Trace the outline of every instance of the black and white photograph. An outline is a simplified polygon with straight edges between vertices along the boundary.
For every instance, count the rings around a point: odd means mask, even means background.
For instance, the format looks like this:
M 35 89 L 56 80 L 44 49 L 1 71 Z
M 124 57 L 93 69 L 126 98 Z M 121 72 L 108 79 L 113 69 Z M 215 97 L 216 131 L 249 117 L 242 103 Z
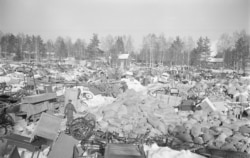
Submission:
M 0 0 L 0 158 L 244 158 L 250 158 L 250 0 Z

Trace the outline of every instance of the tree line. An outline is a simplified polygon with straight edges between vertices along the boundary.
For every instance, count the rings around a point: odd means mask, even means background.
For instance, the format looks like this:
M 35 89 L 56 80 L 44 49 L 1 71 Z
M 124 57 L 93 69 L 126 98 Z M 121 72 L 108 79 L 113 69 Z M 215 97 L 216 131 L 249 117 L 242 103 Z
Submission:
M 149 34 L 143 38 L 143 45 L 139 55 L 139 60 L 144 62 L 148 65 L 155 65 L 153 64 L 162 65 L 192 65 L 196 66 L 201 64 L 203 62 L 200 62 L 207 59 L 202 57 L 204 56 L 209 57 L 211 52 L 210 49 L 210 40 L 206 37 L 200 37 L 196 44 L 192 37 L 188 37 L 182 38 L 178 36 L 174 39 L 170 37 L 170 38 L 166 39 L 166 38 L 163 34 L 158 36 L 154 34 Z
M 135 50 L 134 46 L 134 42 L 131 36 L 115 36 L 109 35 L 100 39 L 97 34 L 94 34 L 88 43 L 83 39 L 78 39 L 74 42 L 69 38 L 58 37 L 55 41 L 51 40 L 45 41 L 39 36 L 19 34 L 15 35 L 9 33 L 5 34 L 0 32 L 1 57 L 7 57 L 14 54 L 14 60 L 21 60 L 33 58 L 39 60 L 43 58 L 49 58 L 51 53 L 54 53 L 55 57 L 62 59 L 69 57 L 73 57 L 77 59 L 87 59 L 92 60 L 101 57 L 105 57 L 110 64 L 117 64 L 119 54 L 128 53 L 132 58 L 138 62 L 146 64 L 147 66 L 160 65 L 182 65 L 203 66 L 207 66 L 207 61 L 211 53 L 211 40 L 207 37 L 201 37 L 196 41 L 191 37 L 186 37 L 182 38 L 178 36 L 174 38 L 170 37 L 166 38 L 164 34 L 159 35 L 149 34 L 143 38 L 141 47 L 139 50 Z M 249 48 L 250 38 L 245 31 L 236 32 L 231 35 L 223 33 L 217 43 L 217 58 L 223 58 L 225 67 L 232 68 L 245 69 L 246 64 L 249 53 Z
M 158 36 L 154 34 L 149 34 L 143 38 L 143 44 L 139 54 L 138 60 L 145 63 L 147 65 L 157 64 L 166 65 L 187 65 L 205 67 L 209 67 L 208 62 L 212 52 L 211 49 L 211 40 L 207 37 L 200 37 L 196 42 L 190 37 L 182 38 L 178 36 L 174 39 L 170 37 L 167 39 L 163 34 Z M 214 58 L 223 58 L 223 63 L 221 63 L 224 68 L 228 68 L 238 70 L 245 70 L 247 63 L 250 63 L 249 59 L 250 46 L 250 37 L 244 30 L 239 32 L 235 32 L 231 35 L 225 33 L 221 35 L 216 44 L 216 54 Z
M 245 70 L 245 69 L 247 65 L 249 56 L 250 48 L 250 37 L 245 31 L 241 31 L 239 32 L 235 32 L 231 34 L 223 33 L 220 37 L 217 44 L 217 52 L 218 50 L 217 56 L 223 58 L 224 60 L 224 66 L 230 68 L 237 70 Z
M 91 38 L 89 43 L 86 43 L 84 39 L 77 39 L 74 43 L 68 36 L 67 38 L 59 37 L 54 41 L 50 39 L 46 41 L 41 38 L 41 36 L 30 35 L 20 34 L 15 35 L 10 33 L 3 34 L 0 30 L 0 52 L 1 52 L 0 56 L 3 58 L 7 58 L 13 56 L 15 61 L 20 61 L 30 59 L 40 60 L 43 58 L 50 58 L 52 53 L 58 59 L 63 59 L 69 57 L 73 57 L 76 59 L 84 59 L 93 60 L 99 57 L 104 57 L 113 62 L 113 63 L 117 62 L 118 55 L 123 53 L 132 52 L 133 48 L 132 38 L 129 36 L 118 36 L 114 37 L 112 36 L 108 36 L 100 40 L 97 34 L 93 34 L 92 38 Z
M 149 34 L 143 38 L 142 44 L 142 48 L 137 52 L 134 48 L 133 40 L 131 36 L 120 36 L 114 37 L 109 35 L 102 39 L 101 43 L 101 48 L 106 52 L 106 56 L 110 57 L 112 63 L 116 63 L 119 54 L 125 53 L 129 53 L 131 57 L 139 63 L 143 63 L 148 66 L 161 65 L 187 65 L 191 63 L 193 65 L 198 64 L 199 57 L 197 53 L 207 53 L 207 56 L 209 56 L 210 50 L 210 40 L 206 37 L 200 37 L 198 44 L 198 48 L 196 54 L 192 51 L 196 48 L 196 44 L 192 38 L 192 37 L 181 38 L 178 36 L 174 39 L 171 37 L 167 39 L 164 34 L 158 36 L 154 34 Z
M 99 53 L 101 55 L 103 52 L 100 50 L 98 48 L 100 42 L 97 35 L 95 33 L 88 46 L 83 39 L 77 39 L 74 43 L 70 38 L 66 38 L 58 37 L 55 41 L 49 40 L 45 41 L 40 36 L 20 34 L 15 35 L 10 33 L 4 34 L 0 32 L 0 44 L 1 52 L 0 56 L 3 58 L 7 58 L 13 56 L 15 61 L 20 61 L 30 59 L 40 60 L 44 58 L 50 58 L 52 54 L 55 58 L 62 59 L 69 57 L 74 57 L 77 59 L 90 59 L 94 58 L 95 54 Z

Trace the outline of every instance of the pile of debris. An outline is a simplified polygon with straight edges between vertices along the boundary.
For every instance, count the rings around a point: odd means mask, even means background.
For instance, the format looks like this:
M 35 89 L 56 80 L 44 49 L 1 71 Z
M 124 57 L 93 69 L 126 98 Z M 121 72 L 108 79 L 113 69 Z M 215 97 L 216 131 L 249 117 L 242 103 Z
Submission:
M 46 151 L 52 146 L 50 154 L 46 153 L 44 157 L 48 157 L 57 158 L 60 150 L 66 148 L 71 151 L 63 151 L 71 157 L 73 151 L 73 146 L 80 142 L 75 139 L 74 135 L 66 135 L 64 132 L 67 120 L 64 113 L 65 107 L 70 99 L 77 112 L 74 116 L 73 122 L 78 119 L 85 117 L 87 113 L 93 114 L 95 119 L 94 123 L 96 129 L 89 128 L 92 134 L 98 130 L 102 133 L 118 133 L 120 138 L 137 138 L 146 133 L 150 135 L 145 140 L 154 140 L 157 138 L 161 139 L 158 143 L 167 140 L 163 147 L 153 146 L 149 149 L 151 153 L 148 157 L 156 157 L 161 152 L 170 154 L 170 150 L 167 146 L 178 150 L 185 149 L 193 149 L 197 147 L 230 151 L 237 151 L 246 153 L 250 153 L 250 131 L 249 120 L 246 118 L 242 118 L 243 109 L 249 106 L 247 98 L 249 97 L 250 84 L 249 79 L 205 79 L 201 77 L 200 81 L 188 80 L 181 80 L 182 77 L 177 78 L 170 73 L 164 77 L 164 73 L 163 69 L 142 69 L 135 67 L 126 72 L 111 68 L 112 67 L 95 69 L 86 66 L 76 66 L 71 67 L 55 64 L 57 65 L 50 65 L 36 66 L 29 69 L 19 65 L 11 67 L 12 71 L 7 71 L 2 75 L 0 88 L 5 98 L 7 93 L 11 96 L 15 96 L 19 100 L 15 103 L 1 104 L 3 109 L 1 114 L 2 124 L 11 125 L 14 129 L 15 136 L 7 136 L 3 137 L 10 142 L 23 142 L 29 139 L 27 146 L 36 146 L 32 144 L 37 138 L 45 139 L 49 142 L 39 144 L 39 150 L 34 150 L 34 152 Z M 178 154 L 192 155 L 190 152 L 178 151 Z M 85 130 L 77 126 L 79 122 L 75 123 L 76 131 Z M 246 108 L 246 115 L 250 114 Z M 190 78 L 195 74 L 190 73 Z M 201 109 L 192 107 L 200 106 Z M 7 119 L 13 116 L 13 120 Z M 18 146 L 18 152 L 22 148 Z M 0 103 L 4 103 L 1 99 Z M 80 135 L 84 135 L 84 131 Z
M 250 153 L 250 141 L 249 137 L 250 135 L 250 131 L 249 120 L 244 118 L 239 120 L 233 112 L 228 115 L 223 114 L 219 112 L 210 112 L 208 113 L 201 110 L 187 116 L 186 119 L 182 119 L 182 122 L 176 125 L 172 124 L 168 126 L 168 133 L 176 138 L 174 143 L 180 144 L 187 143 L 191 146 L 198 145 L 206 146 L 211 149 L 218 149 L 230 151 L 238 151 L 243 152 Z
M 156 98 L 145 95 L 143 95 L 143 92 L 136 92 L 130 89 L 124 93 L 119 96 L 113 103 L 102 107 L 99 110 L 96 114 L 98 118 L 102 118 L 98 123 L 101 129 L 105 131 L 113 131 L 126 135 L 124 136 L 130 135 L 131 138 L 140 134 L 146 133 L 147 129 L 150 129 L 152 136 L 157 135 L 162 135 L 167 133 L 167 125 L 171 124 L 177 120 L 178 120 L 178 116 L 175 112 L 173 106 L 180 104 L 181 98 L 174 96 L 161 95 Z

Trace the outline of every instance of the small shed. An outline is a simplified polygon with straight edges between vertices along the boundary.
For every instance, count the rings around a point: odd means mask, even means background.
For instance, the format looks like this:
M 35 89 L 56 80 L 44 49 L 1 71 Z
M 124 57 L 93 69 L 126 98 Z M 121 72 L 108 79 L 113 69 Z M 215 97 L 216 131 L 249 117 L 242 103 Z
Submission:
M 119 61 L 120 65 L 120 68 L 123 69 L 129 66 L 130 65 L 129 58 L 129 54 L 120 54 L 118 57 L 118 58 L 120 62 Z
M 215 68 L 223 67 L 224 59 L 222 58 L 209 58 L 207 62 Z

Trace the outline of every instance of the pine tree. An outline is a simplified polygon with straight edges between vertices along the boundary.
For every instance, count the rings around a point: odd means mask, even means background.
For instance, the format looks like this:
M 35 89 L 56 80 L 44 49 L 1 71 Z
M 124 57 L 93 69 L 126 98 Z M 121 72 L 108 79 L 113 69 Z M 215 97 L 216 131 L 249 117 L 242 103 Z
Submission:
M 95 59 L 97 55 L 97 53 L 99 50 L 98 46 L 99 47 L 100 40 L 99 42 L 98 36 L 97 34 L 93 34 L 93 38 L 92 38 L 90 43 L 87 48 L 88 55 L 90 59 Z

